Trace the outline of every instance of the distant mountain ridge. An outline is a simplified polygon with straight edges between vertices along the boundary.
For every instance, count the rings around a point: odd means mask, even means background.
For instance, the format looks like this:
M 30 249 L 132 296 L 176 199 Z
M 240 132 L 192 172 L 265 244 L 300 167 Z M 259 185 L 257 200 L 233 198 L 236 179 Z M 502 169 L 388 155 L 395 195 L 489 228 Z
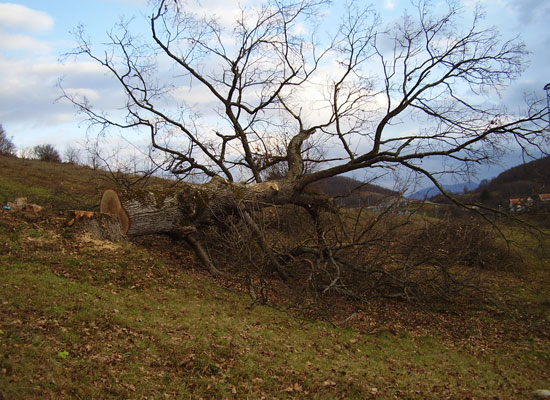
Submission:
M 490 180 L 482 181 L 478 189 L 468 194 L 469 200 L 476 201 L 492 206 L 508 206 L 510 198 L 518 198 L 530 196 L 535 196 L 539 194 L 550 193 L 550 155 L 542 158 L 526 163 L 515 166 L 501 173 L 496 177 Z
M 454 194 L 464 193 L 464 190 L 469 191 L 475 190 L 479 187 L 479 183 L 473 182 L 466 182 L 462 183 L 448 185 L 442 185 L 443 189 L 447 192 Z M 421 189 L 406 197 L 411 199 L 420 200 L 428 199 L 441 193 L 439 189 L 435 186 L 432 187 Z
M 358 207 L 374 205 L 378 203 L 383 199 L 389 197 L 398 197 L 401 195 L 397 192 L 377 185 L 362 182 L 352 178 L 343 176 L 335 176 L 315 182 L 309 185 L 308 188 L 319 192 L 331 197 L 335 198 L 336 203 L 342 206 L 354 208 Z
M 507 170 L 498 175 L 497 177 L 492 179 L 487 183 L 486 187 L 491 188 L 515 182 L 530 182 L 536 186 L 543 187 L 550 187 L 550 155 L 542 158 L 526 163 L 518 165 Z
M 497 176 L 489 180 L 485 179 L 481 181 L 478 187 L 469 190 L 467 193 L 463 193 L 463 189 L 464 185 L 450 185 L 455 187 L 455 193 L 459 199 L 466 202 L 479 203 L 492 207 L 501 207 L 508 208 L 510 199 L 515 198 L 525 198 L 530 196 L 533 198 L 541 194 L 550 193 L 550 155 L 542 158 L 526 163 L 515 166 L 502 172 Z M 449 201 L 436 191 L 434 194 L 429 193 L 427 198 L 432 198 L 433 201 L 445 203 Z M 421 190 L 408 197 L 417 196 L 424 195 Z

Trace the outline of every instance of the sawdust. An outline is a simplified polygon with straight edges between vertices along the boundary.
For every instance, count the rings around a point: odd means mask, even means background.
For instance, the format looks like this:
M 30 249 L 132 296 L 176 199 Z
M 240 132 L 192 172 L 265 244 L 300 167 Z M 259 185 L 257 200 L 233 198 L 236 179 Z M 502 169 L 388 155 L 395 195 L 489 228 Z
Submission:
M 113 242 L 105 240 L 98 239 L 93 237 L 90 233 L 87 232 L 76 236 L 75 235 L 74 240 L 82 246 L 88 247 L 97 250 L 105 250 L 115 252 L 120 250 L 121 248 L 120 244 Z

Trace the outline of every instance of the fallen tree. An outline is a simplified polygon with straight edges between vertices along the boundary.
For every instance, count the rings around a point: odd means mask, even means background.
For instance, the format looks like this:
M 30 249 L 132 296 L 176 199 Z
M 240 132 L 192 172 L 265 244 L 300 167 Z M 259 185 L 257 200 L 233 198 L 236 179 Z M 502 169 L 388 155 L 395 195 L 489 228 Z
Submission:
M 209 258 L 199 242 L 193 236 L 199 226 L 225 218 L 230 214 L 242 215 L 249 226 L 256 232 L 256 238 L 264 252 L 271 254 L 270 248 L 267 244 L 263 233 L 257 226 L 248 211 L 253 204 L 256 209 L 261 204 L 267 205 L 286 204 L 299 204 L 308 209 L 315 210 L 328 207 L 326 197 L 321 204 L 319 196 L 303 194 L 292 200 L 279 195 L 279 186 L 274 182 L 266 182 L 253 185 L 232 185 L 228 181 L 215 177 L 208 184 L 183 184 L 183 188 L 174 193 L 166 192 L 158 193 L 134 190 L 125 192 L 121 197 L 115 190 L 109 189 L 103 193 L 100 204 L 100 214 L 84 215 L 84 220 L 93 221 L 91 229 L 95 231 L 98 224 L 106 227 L 104 238 L 118 237 L 118 230 L 128 236 L 140 236 L 152 234 L 165 234 L 185 240 L 194 251 L 203 264 L 207 266 L 212 274 L 216 275 L 220 274 Z M 115 215 L 120 222 L 120 229 L 113 229 L 102 222 L 106 215 Z M 287 279 L 287 275 L 272 254 L 270 258 L 274 268 L 283 279 Z M 71 226 L 75 220 L 83 217 L 83 212 L 77 211 L 69 223 Z M 288 190 L 286 195 L 293 192 Z
M 384 27 L 373 10 L 354 3 L 345 9 L 333 10 L 343 18 L 328 37 L 316 29 L 330 4 L 327 0 L 271 1 L 241 9 L 232 26 L 180 1 L 156 0 L 149 20 L 151 41 L 133 36 L 129 23 L 122 23 L 110 34 L 107 49 L 94 50 L 81 27 L 77 32 L 79 46 L 72 54 L 94 60 L 112 74 L 126 96 L 125 116 L 96 111 L 88 100 L 64 88 L 64 96 L 104 132 L 108 128 L 137 130 L 149 136 L 152 150 L 166 155 L 163 166 L 177 176 L 193 179 L 179 183 L 178 192 L 158 195 L 130 191 L 112 202 L 115 215 L 122 207 L 128 215 L 127 235 L 164 233 L 192 238 L 190 244 L 206 264 L 209 259 L 191 233 L 201 226 L 217 224 L 232 214 L 251 227 L 260 248 L 281 277 L 287 277 L 280 261 L 254 222 L 251 212 L 265 206 L 294 205 L 306 211 L 314 228 L 309 253 L 338 268 L 338 263 L 327 241 L 321 214 L 336 210 L 328 197 L 307 190 L 308 185 L 321 179 L 360 170 L 399 169 L 427 178 L 457 204 L 469 208 L 445 193 L 438 181 L 446 173 L 467 174 L 477 165 L 498 156 L 512 142 L 525 151 L 545 152 L 548 144 L 547 125 L 548 111 L 542 98 L 527 101 L 523 110 L 511 114 L 504 106 L 487 100 L 515 79 L 524 69 L 527 50 L 519 40 L 503 41 L 496 29 L 483 27 L 482 14 L 477 8 L 466 25 L 459 4 L 451 2 L 435 11 L 429 2 L 417 2 L 414 13 Z M 192 89 L 182 98 L 181 88 L 198 86 L 212 114 L 203 117 L 194 109 Z

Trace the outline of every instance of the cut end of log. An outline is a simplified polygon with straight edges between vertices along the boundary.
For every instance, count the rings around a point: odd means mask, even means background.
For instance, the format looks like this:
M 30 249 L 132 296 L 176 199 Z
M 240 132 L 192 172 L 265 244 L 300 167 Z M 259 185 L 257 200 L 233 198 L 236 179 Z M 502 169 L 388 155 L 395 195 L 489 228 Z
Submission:
M 127 233 L 130 227 L 130 219 L 120 200 L 118 193 L 112 189 L 108 189 L 103 192 L 100 204 L 100 213 L 114 214 L 119 216 L 121 222 L 123 235 Z
M 100 212 L 104 213 L 113 214 L 118 214 L 122 207 L 119 197 L 116 191 L 111 189 L 108 189 L 103 192 L 100 203 Z
M 122 206 L 118 214 L 121 222 L 122 232 L 125 234 L 127 234 L 130 227 L 130 219 L 128 214 L 125 209 Z

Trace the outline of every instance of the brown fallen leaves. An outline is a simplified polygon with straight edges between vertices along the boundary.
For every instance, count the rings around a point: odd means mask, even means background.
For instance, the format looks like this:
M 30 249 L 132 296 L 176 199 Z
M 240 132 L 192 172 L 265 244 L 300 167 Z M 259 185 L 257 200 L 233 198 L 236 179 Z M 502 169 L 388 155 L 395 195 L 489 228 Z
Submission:
M 290 392 L 288 393 L 295 392 L 303 392 L 303 388 L 299 383 L 295 383 L 295 384 L 288 387 L 283 390 L 285 392 Z

